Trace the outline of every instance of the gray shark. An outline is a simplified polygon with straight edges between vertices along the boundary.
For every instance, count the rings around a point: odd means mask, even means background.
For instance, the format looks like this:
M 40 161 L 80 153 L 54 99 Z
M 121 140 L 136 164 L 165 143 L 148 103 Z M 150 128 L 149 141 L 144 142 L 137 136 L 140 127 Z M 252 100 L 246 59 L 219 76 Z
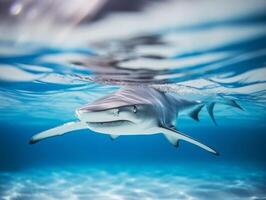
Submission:
M 188 115 L 195 120 L 199 120 L 198 116 L 203 107 L 206 106 L 208 112 L 215 124 L 216 122 L 213 113 L 215 102 L 207 103 L 199 101 L 190 101 L 183 99 L 177 98 L 174 94 L 162 92 L 151 87 L 145 86 L 126 86 L 117 91 L 95 101 L 76 110 L 76 115 L 79 120 L 74 122 L 70 122 L 62 125 L 42 132 L 33 136 L 30 141 L 31 144 L 50 137 L 62 135 L 66 133 L 82 129 L 89 129 L 97 133 L 110 135 L 112 139 L 116 138 L 123 135 L 142 135 L 163 134 L 169 142 L 175 146 L 178 146 L 180 140 L 183 140 L 193 144 L 213 154 L 218 155 L 218 152 L 212 148 L 200 142 L 177 130 L 175 126 L 177 117 L 179 113 L 185 110 L 189 110 Z M 227 100 L 221 103 L 242 109 L 234 100 Z

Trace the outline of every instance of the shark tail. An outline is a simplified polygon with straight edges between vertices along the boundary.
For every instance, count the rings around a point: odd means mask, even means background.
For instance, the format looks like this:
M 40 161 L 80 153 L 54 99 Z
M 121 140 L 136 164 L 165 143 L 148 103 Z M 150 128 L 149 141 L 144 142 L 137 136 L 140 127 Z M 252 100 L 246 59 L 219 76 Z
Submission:
M 223 98 L 223 100 L 218 102 L 212 101 L 214 102 L 203 103 L 199 105 L 191 111 L 188 115 L 193 119 L 196 121 L 199 121 L 199 114 L 202 109 L 202 108 L 206 106 L 207 110 L 208 113 L 211 119 L 216 126 L 217 124 L 217 123 L 214 116 L 214 108 L 217 103 L 226 105 L 231 106 L 235 108 L 237 108 L 241 110 L 244 110 L 235 100 Z

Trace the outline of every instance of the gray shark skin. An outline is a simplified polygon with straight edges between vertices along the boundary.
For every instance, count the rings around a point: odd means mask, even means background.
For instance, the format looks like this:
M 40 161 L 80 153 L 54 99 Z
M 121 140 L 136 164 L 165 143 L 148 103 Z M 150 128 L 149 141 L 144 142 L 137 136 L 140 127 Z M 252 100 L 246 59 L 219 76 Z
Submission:
M 189 116 L 195 120 L 199 120 L 198 116 L 203 107 L 206 105 L 208 112 L 215 124 L 216 122 L 213 115 L 214 101 L 208 104 L 198 101 L 189 101 L 175 97 L 173 94 L 161 92 L 151 87 L 143 86 L 126 86 L 115 92 L 82 107 L 76 110 L 76 115 L 79 120 L 74 122 L 70 122 L 62 125 L 42 132 L 33 136 L 30 141 L 31 144 L 50 137 L 62 135 L 66 133 L 82 129 L 89 129 L 97 133 L 110 135 L 112 139 L 114 139 L 122 135 L 142 135 L 163 134 L 169 142 L 175 146 L 178 146 L 179 140 L 183 140 L 198 146 L 213 154 L 218 155 L 219 153 L 212 148 L 182 133 L 176 129 L 175 124 L 178 113 L 184 110 L 191 109 Z M 228 100 L 222 103 L 242 109 L 234 100 Z

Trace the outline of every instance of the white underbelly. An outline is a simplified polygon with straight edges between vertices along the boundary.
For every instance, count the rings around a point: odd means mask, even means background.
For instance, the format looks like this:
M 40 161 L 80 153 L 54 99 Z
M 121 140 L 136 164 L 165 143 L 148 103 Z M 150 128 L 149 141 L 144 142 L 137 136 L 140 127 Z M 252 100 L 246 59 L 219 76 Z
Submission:
M 121 135 L 146 135 L 153 134 L 155 133 L 151 132 L 149 128 L 147 130 L 147 128 L 140 125 L 139 126 L 134 124 L 131 123 L 133 122 L 123 121 L 116 121 L 114 122 L 103 122 L 91 123 L 87 123 L 89 129 L 95 132 L 104 134 Z

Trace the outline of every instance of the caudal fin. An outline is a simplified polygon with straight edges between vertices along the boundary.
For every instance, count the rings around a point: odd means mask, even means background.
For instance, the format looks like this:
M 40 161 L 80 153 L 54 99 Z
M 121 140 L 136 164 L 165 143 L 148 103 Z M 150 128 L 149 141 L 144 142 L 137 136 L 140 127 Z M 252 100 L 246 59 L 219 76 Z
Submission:
M 235 101 L 236 100 L 223 98 L 224 102 L 220 102 L 222 103 L 226 105 L 227 105 L 237 108 L 241 110 L 245 110 Z
M 33 136 L 29 142 L 31 144 L 33 144 L 39 142 L 39 141 L 50 137 L 59 136 L 64 134 L 68 132 L 69 132 L 86 128 L 86 124 L 83 123 L 79 121 L 75 122 L 70 122 L 54 128 L 44 131 Z

